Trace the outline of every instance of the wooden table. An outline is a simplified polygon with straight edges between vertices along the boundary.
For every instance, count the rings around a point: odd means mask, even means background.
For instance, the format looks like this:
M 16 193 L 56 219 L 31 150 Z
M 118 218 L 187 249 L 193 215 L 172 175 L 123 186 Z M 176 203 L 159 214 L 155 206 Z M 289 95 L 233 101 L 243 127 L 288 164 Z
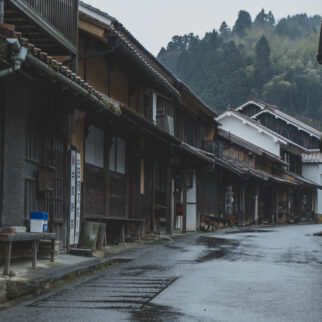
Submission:
M 139 219 L 122 217 L 108 216 L 89 216 L 84 219 L 88 221 L 93 221 L 103 223 L 113 222 L 120 223 L 121 225 L 121 239 L 124 244 L 125 240 L 125 224 L 128 223 L 134 223 L 138 224 L 138 239 L 141 240 L 141 235 L 142 227 L 145 223 L 145 219 Z
M 12 244 L 14 242 L 27 242 L 32 241 L 32 268 L 35 269 L 37 265 L 37 247 L 40 240 L 51 240 L 51 256 L 50 261 L 54 263 L 55 241 L 56 237 L 56 233 L 16 233 L 12 234 L 6 233 L 0 233 L 0 243 L 5 243 L 5 266 L 4 275 L 9 275 L 10 269 L 11 260 Z

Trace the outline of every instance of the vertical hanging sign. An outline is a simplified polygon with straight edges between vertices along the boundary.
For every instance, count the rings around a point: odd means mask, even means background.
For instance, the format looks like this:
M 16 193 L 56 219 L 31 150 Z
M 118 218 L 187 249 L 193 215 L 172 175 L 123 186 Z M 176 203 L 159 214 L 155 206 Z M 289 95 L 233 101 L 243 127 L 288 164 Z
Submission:
M 70 245 L 76 244 L 75 243 L 75 215 L 76 185 L 76 152 L 73 150 L 71 150 L 71 156 L 70 183 Z
M 80 224 L 81 204 L 81 157 L 79 152 L 77 152 L 76 155 L 76 209 L 75 228 L 75 244 L 77 244 L 79 239 Z

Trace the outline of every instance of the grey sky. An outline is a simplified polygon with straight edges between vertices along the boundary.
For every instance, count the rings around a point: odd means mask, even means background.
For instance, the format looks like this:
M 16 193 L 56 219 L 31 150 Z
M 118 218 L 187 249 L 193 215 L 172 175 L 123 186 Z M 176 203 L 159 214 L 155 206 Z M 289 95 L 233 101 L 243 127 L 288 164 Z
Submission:
M 162 46 L 166 46 L 171 39 L 173 35 L 180 35 L 192 32 L 202 37 L 208 31 L 219 28 L 220 24 L 224 20 L 232 27 L 238 15 L 238 11 L 242 9 L 248 11 L 254 20 L 257 13 L 263 8 L 267 11 L 271 10 L 277 20 L 288 15 L 305 12 L 309 15 L 322 14 L 322 0 L 245 0 L 241 1 L 235 0 L 166 0 L 86 0 L 84 1 L 108 13 L 117 19 L 150 51 L 156 56 Z

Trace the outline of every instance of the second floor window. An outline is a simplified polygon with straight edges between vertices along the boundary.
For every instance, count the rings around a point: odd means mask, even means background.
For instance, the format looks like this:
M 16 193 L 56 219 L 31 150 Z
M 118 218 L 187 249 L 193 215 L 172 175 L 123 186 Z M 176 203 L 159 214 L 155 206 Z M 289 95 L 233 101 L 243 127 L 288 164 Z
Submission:
M 89 132 L 85 142 L 85 162 L 101 168 L 105 167 L 104 166 L 104 132 L 101 130 L 93 126 L 90 126 L 88 130 Z
M 120 174 L 125 174 L 126 172 L 126 143 L 124 139 L 118 137 L 114 137 L 109 152 L 109 170 Z

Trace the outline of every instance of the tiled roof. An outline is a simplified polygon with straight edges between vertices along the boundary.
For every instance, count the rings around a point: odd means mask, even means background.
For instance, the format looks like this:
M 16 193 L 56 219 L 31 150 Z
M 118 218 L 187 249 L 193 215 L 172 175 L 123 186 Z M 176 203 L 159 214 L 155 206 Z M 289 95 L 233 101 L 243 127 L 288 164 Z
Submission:
M 302 162 L 305 163 L 322 163 L 322 153 L 317 151 L 314 152 L 302 154 Z
M 198 96 L 185 84 L 180 80 L 165 66 L 142 45 L 129 30 L 124 27 L 117 19 L 98 9 L 81 1 L 81 5 L 99 14 L 104 16 L 113 22 L 110 27 L 112 31 L 122 42 L 135 56 L 141 62 L 150 69 L 150 71 L 165 83 L 176 95 L 181 96 L 180 87 L 188 93 L 197 101 L 214 117 L 216 116 L 215 110 L 209 106 Z
M 320 189 L 322 190 L 322 186 L 314 182 L 309 179 L 305 178 L 302 176 L 296 173 L 286 170 L 284 170 L 285 173 L 293 178 L 298 182 L 304 185 L 315 188 Z
M 251 97 L 250 100 L 238 107 L 234 110 L 238 111 L 243 109 L 250 104 L 252 104 L 256 105 L 262 109 L 266 108 L 267 107 L 275 109 L 278 109 L 278 107 L 277 105 L 273 105 L 262 101 L 258 99 Z

